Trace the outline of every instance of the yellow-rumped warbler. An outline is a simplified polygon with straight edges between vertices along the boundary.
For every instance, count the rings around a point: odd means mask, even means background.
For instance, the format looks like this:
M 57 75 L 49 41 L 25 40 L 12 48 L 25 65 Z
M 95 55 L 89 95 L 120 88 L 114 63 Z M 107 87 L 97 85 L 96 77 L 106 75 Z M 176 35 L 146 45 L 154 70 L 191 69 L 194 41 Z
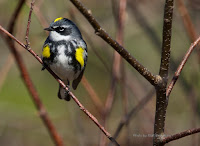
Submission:
M 72 86 L 74 90 L 76 89 L 83 75 L 86 66 L 87 60 L 87 46 L 85 42 L 82 37 L 81 33 L 77 26 L 71 21 L 69 19 L 60 17 L 56 19 L 51 23 L 49 27 L 44 29 L 50 32 L 48 37 L 45 42 L 43 46 L 42 55 L 42 59 L 44 63 L 43 65 L 43 69 L 45 69 L 45 65 L 46 66 L 50 67 L 54 72 L 65 84 L 69 86 L 71 80 L 72 82 Z M 64 99 L 68 101 L 70 100 L 70 97 L 66 91 L 66 90 L 59 86 L 58 96 L 60 99 Z

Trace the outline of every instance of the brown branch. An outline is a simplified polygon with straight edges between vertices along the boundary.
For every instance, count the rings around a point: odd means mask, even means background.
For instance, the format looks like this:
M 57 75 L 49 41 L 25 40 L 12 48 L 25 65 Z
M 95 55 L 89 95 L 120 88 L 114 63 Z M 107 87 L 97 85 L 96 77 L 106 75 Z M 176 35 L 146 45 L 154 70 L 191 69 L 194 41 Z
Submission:
M 117 128 L 113 137 L 116 139 L 124 126 L 127 125 L 128 125 L 129 122 L 132 117 L 133 119 L 133 115 L 137 115 L 135 114 L 137 113 L 148 103 L 155 93 L 155 90 L 154 89 L 152 90 L 140 101 L 139 102 L 128 114 L 123 117 L 120 123 Z
M 124 45 L 124 32 L 126 20 L 126 14 L 127 0 L 120 0 L 118 10 L 117 9 L 118 14 L 115 14 L 118 16 L 117 31 L 116 41 L 120 43 L 118 44 Z M 120 65 L 119 68 L 119 77 L 121 81 L 121 85 L 122 99 L 123 102 L 122 103 L 124 112 L 124 116 L 127 116 L 128 114 L 128 100 L 126 86 L 125 87 L 126 81 L 126 72 L 124 63 L 125 63 L 121 56 L 119 58 Z M 130 145 L 129 135 L 130 131 L 130 127 L 127 123 L 126 128 L 126 133 L 125 137 L 126 145 Z M 113 5 L 115 5 L 114 2 Z M 117 54 L 118 56 L 120 55 L 118 54 Z M 117 53 L 116 51 L 115 53 Z
M 48 27 L 49 24 L 48 23 L 45 18 L 40 11 L 40 7 L 42 3 L 42 1 L 43 0 L 37 1 L 41 3 L 37 3 L 37 6 L 35 3 L 34 7 L 34 11 L 33 12 L 38 20 L 42 27 L 44 28 Z M 31 7 L 27 2 L 26 4 L 27 6 L 31 8 Z
M 105 41 L 113 47 L 126 61 L 130 64 L 145 78 L 153 85 L 155 86 L 158 84 L 158 80 L 157 76 L 153 75 L 150 71 L 141 64 L 124 48 L 116 41 L 110 37 L 108 33 L 105 32 L 105 31 L 100 25 L 97 21 L 92 15 L 90 10 L 89 10 L 78 0 L 70 0 L 85 17 L 88 21 L 93 27 L 95 29 L 95 33 L 99 36 Z
M 112 137 L 98 121 L 90 112 L 86 109 L 85 108 L 74 95 L 73 93 L 69 91 L 67 87 L 59 78 L 50 68 L 46 67 L 46 68 L 49 72 L 57 81 L 58 82 L 59 82 L 62 87 L 65 88 L 65 89 L 77 104 L 84 113 L 96 124 L 99 128 L 107 137 L 108 138 L 116 145 L 119 145 L 116 140 Z M 0 30 L 12 39 L 14 40 L 20 45 L 33 55 L 42 65 L 43 63 L 41 59 L 31 48 L 27 49 L 26 45 L 25 45 L 17 39 L 11 34 L 7 31 L 0 25 Z
M 8 30 L 12 35 L 16 21 L 17 18 L 22 7 L 26 0 L 20 0 L 15 10 L 15 11 L 12 16 L 10 20 L 10 22 L 8 26 Z
M 166 89 L 168 80 L 169 64 L 170 58 L 171 40 L 172 20 L 173 15 L 173 11 L 174 1 L 172 0 L 166 0 L 165 4 L 164 13 L 164 14 L 163 35 L 162 49 L 161 58 L 160 70 L 159 74 L 162 79 L 160 80 L 162 80 L 159 85 L 156 89 L 156 110 L 155 117 L 154 130 L 154 134 L 153 145 L 156 146 L 160 145 L 160 137 L 161 139 L 163 132 L 164 134 L 165 123 L 166 111 L 167 107 L 166 93 Z
M 197 35 L 195 31 L 194 26 L 189 15 L 184 3 L 183 0 L 176 0 L 177 2 L 177 4 L 179 12 L 181 15 L 182 21 L 183 19 L 184 27 L 185 27 L 192 43 L 193 42 L 196 40 L 197 36 Z
M 123 45 L 124 43 L 124 28 L 126 20 L 125 21 L 126 14 L 126 10 L 127 0 L 120 0 L 119 3 L 119 7 L 118 22 L 117 35 L 116 39 L 119 44 Z M 120 78 L 122 83 L 122 86 L 121 87 L 123 100 L 124 110 L 125 114 L 127 114 L 128 106 L 128 100 L 126 94 L 125 86 L 126 76 L 125 71 L 125 67 L 121 59 L 120 60 L 120 65 L 121 65 L 118 72 L 122 73 L 121 74 Z
M 13 41 L 7 36 L 3 35 L 3 36 L 15 58 L 15 59 L 20 70 L 22 75 L 22 79 L 23 79 L 26 86 L 31 96 L 31 97 L 35 104 L 38 110 L 40 116 L 43 122 L 47 128 L 49 132 L 49 133 L 56 145 L 61 146 L 63 145 L 62 139 L 60 137 L 57 133 L 57 132 L 48 116 L 48 115 L 43 105 L 35 88 L 30 78 L 27 70 L 24 63 L 23 64 L 23 60 L 21 56 L 17 50 L 15 46 Z M 16 21 L 20 11 L 25 1 L 21 0 L 22 1 L 19 1 L 18 5 L 13 15 L 14 17 L 11 18 L 9 25 L 9 31 L 12 32 L 13 32 Z M 9 32 L 6 33 L 10 34 L 12 36 Z M 3 29 L 1 26 L 0 27 Z
M 195 30 L 194 26 L 191 20 L 190 16 L 184 3 L 183 0 L 176 0 L 177 2 L 179 12 L 181 15 L 182 21 L 183 19 L 184 27 L 185 27 L 191 41 L 192 42 L 194 42 L 197 38 L 197 34 Z M 197 50 L 198 55 L 199 63 L 200 61 L 200 49 Z
M 36 0 L 32 0 L 30 9 L 29 14 L 27 26 L 26 35 L 25 37 L 27 48 L 31 47 L 30 46 L 29 37 L 29 32 L 31 20 L 31 16 L 32 14 L 33 8 L 35 1 Z
M 168 143 L 175 140 L 188 136 L 192 135 L 193 134 L 199 133 L 200 132 L 200 128 L 194 128 L 196 129 L 192 129 L 184 131 L 180 133 L 169 136 L 162 139 L 161 143 L 164 144 Z
M 191 54 L 194 49 L 198 44 L 200 41 L 200 37 L 192 44 L 191 45 L 184 57 L 182 61 L 177 69 L 177 70 L 174 75 L 174 76 L 167 89 L 167 96 L 168 98 L 175 84 L 179 77 L 182 70 L 184 66 Z
M 115 50 L 114 55 L 112 67 L 112 76 L 110 88 L 108 94 L 105 105 L 105 110 L 103 120 L 104 121 L 104 125 L 106 125 L 107 121 L 107 119 L 111 111 L 113 104 L 116 91 L 117 80 L 121 80 L 120 79 L 122 75 L 121 73 L 122 65 L 122 59 L 120 55 Z M 126 0 L 121 0 L 118 2 L 119 8 L 118 6 L 118 11 L 113 11 L 119 13 L 115 15 L 119 16 L 117 17 L 119 18 L 114 17 L 116 18 L 117 30 L 116 41 L 120 43 L 119 44 L 123 45 L 124 27 L 125 20 L 126 8 Z M 105 139 L 101 136 L 100 143 L 102 146 L 106 144 L 106 143 Z M 113 2 L 112 5 L 113 7 L 117 5 L 117 2 Z M 124 87 L 126 86 L 122 86 L 122 88 Z

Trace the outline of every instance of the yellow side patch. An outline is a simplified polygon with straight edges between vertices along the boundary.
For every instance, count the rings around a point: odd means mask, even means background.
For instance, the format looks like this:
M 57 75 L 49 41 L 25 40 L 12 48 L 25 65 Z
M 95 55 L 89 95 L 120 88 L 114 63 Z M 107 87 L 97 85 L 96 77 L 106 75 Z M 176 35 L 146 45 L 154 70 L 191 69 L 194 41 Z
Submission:
M 63 17 L 58 17 L 60 18 L 57 18 L 53 21 L 56 22 L 63 19 Z
M 44 58 L 49 58 L 50 56 L 50 49 L 49 45 L 46 45 L 43 49 L 43 50 L 42 54 Z
M 75 57 L 78 62 L 79 62 L 82 68 L 84 65 L 84 60 L 83 55 L 84 49 L 80 47 L 76 49 Z

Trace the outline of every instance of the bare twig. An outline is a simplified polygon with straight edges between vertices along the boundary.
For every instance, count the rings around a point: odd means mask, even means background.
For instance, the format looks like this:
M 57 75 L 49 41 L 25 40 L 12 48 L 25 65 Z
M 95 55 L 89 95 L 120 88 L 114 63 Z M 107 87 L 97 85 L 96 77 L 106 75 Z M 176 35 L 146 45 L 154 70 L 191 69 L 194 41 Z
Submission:
M 156 146 L 160 145 L 160 138 L 161 138 L 163 133 L 164 133 L 165 122 L 166 110 L 167 106 L 166 105 L 166 88 L 168 80 L 169 64 L 170 59 L 171 39 L 172 21 L 173 11 L 174 1 L 172 0 L 166 0 L 165 5 L 164 14 L 163 35 L 162 51 L 161 58 L 160 70 L 159 74 L 162 79 L 162 80 L 159 85 L 156 89 L 156 96 L 157 94 L 156 101 L 156 110 L 154 128 L 154 136 L 153 145 Z
M 181 15 L 182 21 L 183 19 L 184 27 L 185 27 L 191 41 L 192 42 L 194 42 L 197 38 L 197 34 L 195 30 L 194 26 L 191 20 L 191 18 L 183 1 L 184 0 L 175 0 L 177 1 L 178 9 Z M 200 63 L 200 49 L 197 49 L 198 57 Z
M 133 114 L 134 115 L 138 112 L 148 103 L 155 93 L 155 90 L 154 89 L 152 90 L 140 101 L 139 102 L 128 114 L 123 117 L 120 123 L 117 128 L 113 137 L 116 139 L 121 131 L 123 127 L 123 126 L 128 124 L 131 118 L 133 118 Z
M 176 0 L 177 2 L 178 9 L 180 14 L 181 14 L 181 17 L 183 21 L 185 27 L 190 38 L 190 39 L 192 42 L 196 40 L 197 36 L 196 32 L 195 31 L 194 26 L 189 15 L 187 10 L 184 4 L 183 0 Z
M 104 30 L 97 21 L 92 15 L 90 10 L 89 10 L 78 0 L 70 0 L 79 10 L 85 17 L 88 21 L 93 27 L 95 29 L 95 33 L 99 36 L 109 44 L 130 64 L 145 78 L 153 85 L 157 85 L 158 83 L 158 78 L 154 75 L 146 68 L 141 64 L 124 48 L 117 42 L 110 37 L 109 34 L 104 31 Z
M 47 26 L 49 25 L 45 18 L 40 11 L 40 7 L 42 3 L 43 0 L 41 0 L 37 2 L 41 2 L 36 4 L 38 5 L 35 4 L 34 7 L 34 11 L 33 12 L 40 23 L 43 28 L 49 27 Z M 26 5 L 31 8 L 31 7 L 26 1 Z
M 67 87 L 59 78 L 50 68 L 46 67 L 46 68 L 49 72 L 60 84 L 69 94 L 72 98 L 77 104 L 84 113 L 96 124 L 99 128 L 107 137 L 108 138 L 116 145 L 119 145 L 116 140 L 112 137 L 98 121 L 90 112 L 86 109 L 85 108 L 74 95 L 73 93 L 69 91 Z M 26 45 L 25 45 L 17 39 L 11 34 L 7 31 L 0 25 L 0 30 L 12 39 L 14 40 L 20 45 L 33 55 L 42 65 L 43 63 L 40 57 L 30 48 L 27 50 L 27 49 Z
M 15 11 L 12 16 L 10 20 L 10 22 L 8 26 L 8 31 L 11 33 L 13 33 L 14 28 L 16 21 L 16 20 L 23 5 L 26 0 L 20 0 L 15 10 Z
M 121 80 L 120 79 L 122 75 L 121 73 L 122 65 L 122 59 L 120 55 L 115 51 L 114 54 L 112 70 L 112 74 L 111 85 L 108 94 L 107 99 L 105 105 L 105 113 L 103 119 L 105 125 L 106 125 L 107 119 L 112 107 L 114 101 L 114 97 L 116 90 L 116 88 L 117 80 Z M 118 12 L 118 14 L 114 14 L 114 16 L 119 16 L 117 17 L 119 18 L 115 17 L 116 18 L 117 30 L 116 40 L 119 44 L 123 45 L 124 28 L 125 18 L 126 0 L 120 0 L 118 3 L 119 9 L 116 11 L 113 12 Z M 100 143 L 102 146 L 106 144 L 106 143 L 105 139 L 101 136 Z M 113 7 L 117 5 L 116 3 L 118 2 L 114 1 L 112 5 Z M 122 89 L 124 87 L 126 87 L 122 85 Z
M 29 14 L 27 26 L 26 35 L 25 37 L 27 48 L 31 47 L 30 46 L 29 37 L 29 32 L 31 20 L 31 16 L 32 14 L 33 8 L 35 1 L 36 0 L 32 0 L 30 9 Z
M 184 57 L 182 61 L 177 69 L 177 70 L 174 75 L 174 76 L 167 89 L 167 96 L 168 98 L 175 84 L 179 77 L 182 70 L 184 66 L 191 54 L 194 49 L 198 44 L 200 41 L 200 37 L 192 44 L 191 45 Z
M 126 20 L 125 17 L 126 19 L 126 10 L 127 0 L 120 0 L 119 3 L 119 7 L 118 22 L 117 35 L 116 39 L 119 43 L 119 44 L 123 45 L 124 43 L 124 28 Z M 125 71 L 125 67 L 121 59 L 120 58 L 121 64 L 121 66 L 119 70 L 121 72 L 121 76 L 120 78 L 122 82 L 122 87 L 121 85 L 122 91 L 122 95 L 123 99 L 124 111 L 126 115 L 128 109 L 127 108 L 127 103 L 128 103 L 126 94 L 125 89 L 125 84 L 126 78 Z
M 126 12 L 127 0 L 120 0 L 119 3 L 118 13 L 117 34 L 116 41 L 120 43 L 118 44 L 124 45 L 124 32 L 126 20 Z M 124 116 L 127 116 L 128 112 L 128 99 L 126 89 L 126 85 L 125 87 L 126 81 L 126 72 L 124 63 L 124 59 L 123 61 L 121 55 L 118 60 L 119 60 L 120 64 L 118 73 L 119 72 L 120 73 L 119 77 L 121 80 L 121 85 L 122 97 L 122 101 L 124 112 Z M 130 128 L 128 124 L 126 126 L 126 135 L 125 137 L 126 145 L 130 145 L 129 136 L 129 132 Z M 119 54 L 115 54 L 118 55 L 119 57 Z M 115 5 L 114 2 L 113 5 Z M 116 51 L 115 53 L 117 53 Z
M 163 138 L 161 143 L 164 144 L 165 144 L 170 142 L 184 137 L 189 136 L 193 134 L 199 133 L 200 132 L 200 128 L 194 128 L 196 129 L 192 129 L 184 131 L 180 133 L 176 134 Z

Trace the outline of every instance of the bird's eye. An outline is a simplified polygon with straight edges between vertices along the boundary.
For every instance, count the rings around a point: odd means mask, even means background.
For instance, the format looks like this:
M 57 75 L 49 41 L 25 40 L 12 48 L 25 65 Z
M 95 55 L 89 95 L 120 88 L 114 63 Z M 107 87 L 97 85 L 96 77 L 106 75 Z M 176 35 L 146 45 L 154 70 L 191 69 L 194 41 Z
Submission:
M 59 27 L 59 31 L 64 31 L 65 28 L 63 27 Z

